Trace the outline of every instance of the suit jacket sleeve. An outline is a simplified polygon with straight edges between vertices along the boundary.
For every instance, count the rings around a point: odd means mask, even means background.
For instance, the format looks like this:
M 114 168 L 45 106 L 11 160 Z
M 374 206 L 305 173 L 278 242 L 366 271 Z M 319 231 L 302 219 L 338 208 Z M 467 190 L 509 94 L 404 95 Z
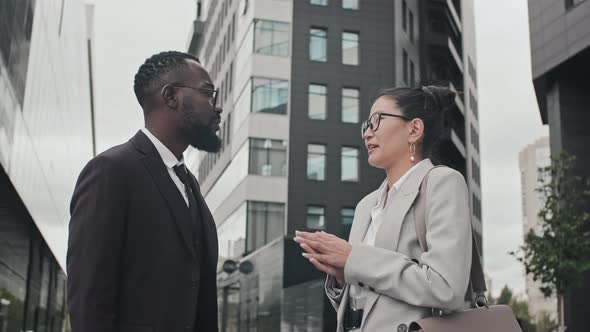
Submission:
M 125 233 L 125 219 L 127 199 L 125 176 L 112 160 L 99 156 L 91 161 L 80 174 L 72 199 L 70 208 L 71 216 L 69 227 L 69 234 L 67 258 L 67 272 L 68 276 L 67 293 L 71 325 L 74 332 L 91 332 L 118 331 L 116 313 L 121 259 Z
M 426 195 L 427 233 L 428 251 L 422 254 L 419 264 L 412 262 L 409 257 L 394 251 L 362 244 L 354 245 L 344 268 L 346 284 L 364 283 L 367 287 L 372 287 L 375 292 L 397 299 L 414 306 L 431 307 L 453 310 L 462 309 L 469 280 L 471 261 L 471 229 L 468 193 L 465 181 L 460 173 L 453 170 L 445 169 L 441 171 L 433 171 L 429 179 Z
M 327 296 L 335 310 L 337 311 L 342 299 L 344 292 L 344 288 L 338 288 L 336 285 L 335 277 L 328 275 L 325 282 L 325 291 Z

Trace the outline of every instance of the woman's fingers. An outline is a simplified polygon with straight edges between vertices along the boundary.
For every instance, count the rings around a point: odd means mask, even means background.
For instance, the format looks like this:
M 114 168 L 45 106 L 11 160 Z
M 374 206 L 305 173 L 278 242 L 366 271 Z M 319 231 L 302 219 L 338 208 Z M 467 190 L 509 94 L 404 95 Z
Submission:
M 337 270 L 334 268 L 328 265 L 324 264 L 320 262 L 314 258 L 309 258 L 309 261 L 319 270 L 327 274 L 332 276 L 336 276 L 337 274 Z
M 312 249 L 316 251 L 323 252 L 327 249 L 326 248 L 321 242 L 309 239 L 310 238 L 306 238 L 295 236 L 294 241 L 300 244 L 306 244 Z
M 301 243 L 300 245 L 302 249 L 306 251 L 307 253 L 314 254 L 318 253 L 307 244 L 305 243 Z
M 335 258 L 331 255 L 325 254 L 315 254 L 305 253 L 304 256 L 305 257 L 309 259 L 314 259 L 325 265 L 333 266 L 335 262 Z

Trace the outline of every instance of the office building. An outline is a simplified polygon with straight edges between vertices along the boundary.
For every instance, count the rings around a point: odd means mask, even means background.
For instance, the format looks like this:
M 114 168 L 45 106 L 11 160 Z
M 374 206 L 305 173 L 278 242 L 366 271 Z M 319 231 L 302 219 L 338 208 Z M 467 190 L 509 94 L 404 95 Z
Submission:
M 523 149 L 519 155 L 519 164 L 521 180 L 523 224 L 523 231 L 524 237 L 530 231 L 541 232 L 541 220 L 538 215 L 545 203 L 544 198 L 541 193 L 536 191 L 539 187 L 539 168 L 550 166 L 551 162 L 550 156 L 549 141 L 549 137 L 544 137 L 537 140 Z M 553 319 L 557 320 L 557 302 L 556 297 L 546 298 L 540 290 L 541 283 L 534 281 L 531 275 L 526 275 L 526 292 L 528 299 L 530 313 L 534 317 L 539 317 L 542 311 L 550 315 Z
M 225 330 L 256 328 L 260 331 L 335 331 L 335 314 L 323 293 L 324 276 L 301 256 L 301 248 L 291 240 L 295 230 L 322 230 L 347 238 L 358 201 L 379 186 L 385 177 L 383 171 L 370 167 L 360 132 L 360 122 L 368 117 L 372 96 L 382 87 L 417 85 L 426 82 L 446 85 L 457 92 L 456 104 L 448 115 L 441 161 L 463 173 L 469 185 L 477 242 L 481 243 L 481 204 L 476 66 L 473 6 L 472 1 L 332 0 L 268 0 L 246 1 L 197 1 L 197 14 L 188 49 L 199 57 L 220 90 L 220 102 L 224 110 L 220 135 L 225 142 L 220 153 L 201 155 L 193 170 L 197 172 L 203 193 L 217 223 L 219 236 L 220 264 L 229 260 L 239 262 L 241 269 L 229 274 L 219 269 L 220 327 Z
M 549 143 L 552 156 L 558 156 L 563 149 L 578 158 L 574 169 L 577 174 L 586 178 L 590 177 L 590 156 L 587 152 L 590 135 L 588 128 L 590 117 L 588 110 L 590 103 L 590 84 L 587 79 L 590 72 L 590 0 L 552 0 L 542 1 L 528 0 L 529 14 L 533 82 L 537 97 L 542 122 L 549 125 Z M 586 295 L 590 293 L 590 272 L 585 277 L 581 287 L 567 293 L 565 299 L 565 324 L 569 331 L 583 331 L 590 330 L 590 308 L 586 303 Z
M 86 29 L 87 22 L 91 23 L 92 8 L 79 1 L 0 0 L 0 331 L 63 331 L 65 324 L 65 263 L 69 214 L 68 206 L 77 176 L 82 167 L 93 155 L 91 91 L 91 30 Z

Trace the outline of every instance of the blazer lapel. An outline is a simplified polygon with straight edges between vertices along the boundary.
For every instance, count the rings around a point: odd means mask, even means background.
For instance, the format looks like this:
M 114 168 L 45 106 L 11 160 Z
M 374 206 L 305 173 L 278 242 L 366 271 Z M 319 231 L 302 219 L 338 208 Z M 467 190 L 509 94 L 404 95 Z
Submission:
M 399 191 L 394 194 L 391 205 L 385 212 L 387 215 L 378 232 L 375 241 L 375 246 L 391 250 L 396 252 L 398 246 L 400 233 L 405 217 L 416 198 L 419 192 L 419 188 L 425 175 L 434 167 L 432 163 L 429 159 L 425 159 L 408 177 L 402 185 Z M 378 298 L 379 294 L 371 292 L 367 296 L 364 309 L 363 323 L 366 321 L 367 317 Z
M 395 193 L 391 199 L 391 206 L 387 207 L 385 212 L 386 214 L 386 218 L 380 227 L 375 240 L 375 246 L 395 251 L 399 241 L 399 236 L 404 219 L 412 204 L 418 192 L 417 189 L 416 191 L 406 192 L 406 193 L 399 191 Z
M 204 237 L 207 244 L 208 252 L 210 256 L 213 268 L 216 269 L 218 257 L 218 240 L 215 222 L 213 217 L 200 191 L 200 187 L 196 178 L 189 170 L 192 184 L 192 189 L 195 194 L 195 197 L 199 206 L 199 210 L 201 214 L 202 224 L 203 225 Z
M 181 236 L 186 244 L 187 248 L 192 255 L 196 257 L 192 242 L 192 234 L 189 211 L 181 194 L 169 175 L 168 171 L 159 154 L 153 145 L 145 135 L 140 131 L 130 140 L 140 152 L 145 153 L 141 159 L 152 178 L 168 205 Z
M 423 177 L 434 167 L 428 158 L 415 169 L 412 172 L 392 198 L 390 206 L 385 209 L 386 217 L 377 234 L 375 242 L 375 246 L 391 250 L 396 251 L 398 246 L 401 229 L 406 215 L 413 204 L 419 192 L 419 188 Z

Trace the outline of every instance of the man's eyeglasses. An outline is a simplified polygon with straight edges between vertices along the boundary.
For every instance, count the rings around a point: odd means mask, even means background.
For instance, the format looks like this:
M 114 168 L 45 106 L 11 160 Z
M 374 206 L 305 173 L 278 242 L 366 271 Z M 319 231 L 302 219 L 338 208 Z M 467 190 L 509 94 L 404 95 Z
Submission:
M 190 86 L 175 83 L 169 84 L 171 86 L 185 88 L 194 89 L 192 90 L 197 90 L 206 94 L 209 100 L 209 101 L 213 107 L 216 107 L 218 94 L 219 89 L 195 88 L 197 87 L 194 87 Z
M 367 120 L 362 123 L 361 130 L 361 137 L 364 138 L 364 134 L 369 127 L 374 133 L 379 127 L 380 123 L 383 116 L 395 117 L 400 118 L 406 121 L 410 121 L 413 120 L 409 118 L 401 115 L 386 113 L 381 112 L 377 112 L 377 113 L 372 114 Z

